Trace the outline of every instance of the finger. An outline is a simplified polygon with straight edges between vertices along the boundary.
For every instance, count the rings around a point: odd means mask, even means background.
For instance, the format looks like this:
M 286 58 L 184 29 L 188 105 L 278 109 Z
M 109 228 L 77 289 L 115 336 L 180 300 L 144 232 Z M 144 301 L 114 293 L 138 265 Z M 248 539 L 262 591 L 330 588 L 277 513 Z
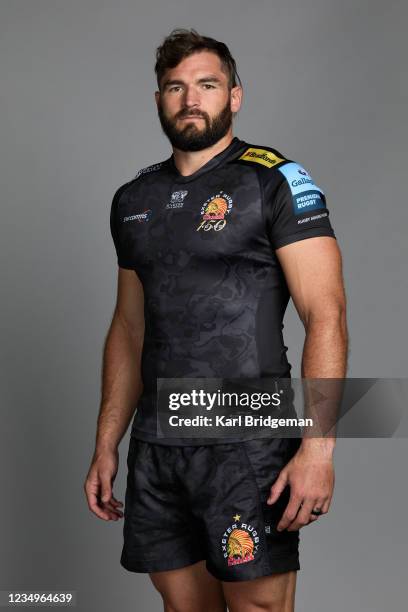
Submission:
M 292 493 L 286 508 L 277 526 L 277 530 L 281 531 L 287 528 L 292 522 L 295 518 L 301 506 L 302 498 Z
M 98 502 L 97 496 L 94 494 L 90 494 L 89 498 L 88 499 L 88 504 L 89 508 L 95 515 L 104 520 L 109 520 L 110 516 L 110 514 L 108 510 L 103 510 L 105 509 L 101 508 Z
M 112 512 L 110 513 L 109 514 L 109 520 L 118 521 L 121 517 L 116 514 L 117 513 Z
M 326 508 L 327 506 L 326 501 L 327 503 L 327 498 L 317 498 L 314 503 L 310 512 L 309 521 L 309 523 L 314 522 L 319 519 L 322 515 L 326 513 L 325 507 Z M 313 514 L 313 509 L 320 509 L 322 513 L 315 515 L 317 514 Z
M 103 502 L 103 507 L 110 512 L 118 516 L 118 517 L 122 517 L 123 516 L 123 512 L 111 504 L 113 503 L 107 502 Z
M 266 503 L 269 505 L 271 505 L 277 501 L 282 492 L 285 488 L 287 484 L 288 480 L 287 474 L 285 470 L 282 470 L 274 483 L 271 488 L 269 496 Z
M 111 483 L 109 478 L 103 477 L 105 478 L 101 478 L 101 501 L 107 503 L 105 502 L 110 502 L 112 497 L 112 488 Z
M 123 513 L 119 510 L 115 509 L 111 504 L 102 502 L 96 497 L 91 503 L 90 508 L 99 518 L 106 520 L 117 520 L 123 517 Z
M 304 499 L 301 507 L 298 513 L 294 519 L 290 524 L 287 529 L 287 531 L 296 531 L 310 522 L 311 512 L 315 507 L 319 507 L 316 499 Z
M 328 508 L 328 504 L 329 500 L 325 497 L 321 497 L 316 500 L 316 501 L 312 509 L 319 509 L 322 513 L 317 516 L 321 516 L 327 512 Z M 312 516 L 316 516 L 314 515 L 312 514 Z

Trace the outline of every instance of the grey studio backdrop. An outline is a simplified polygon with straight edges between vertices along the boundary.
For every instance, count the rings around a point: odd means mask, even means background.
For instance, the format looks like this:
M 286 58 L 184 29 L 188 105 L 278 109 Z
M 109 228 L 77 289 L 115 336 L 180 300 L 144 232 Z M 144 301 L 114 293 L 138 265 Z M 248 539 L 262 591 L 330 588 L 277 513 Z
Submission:
M 407 131 L 406 28 L 408 10 L 404 2 L 364 0 L 207 1 L 55 0 L 2 0 L 0 13 L 1 103 L 2 292 L 1 341 L 2 410 L 1 427 L 1 547 L 0 590 L 76 590 L 80 611 L 160 611 L 161 601 L 146 575 L 128 573 L 119 565 L 123 522 L 102 522 L 88 511 L 82 487 L 93 449 L 96 416 L 99 407 L 101 354 L 116 298 L 116 260 L 109 231 L 109 209 L 114 191 L 143 167 L 168 157 L 170 149 L 157 120 L 153 96 L 155 48 L 173 27 L 191 27 L 226 42 L 235 56 L 245 88 L 244 104 L 235 125 L 235 134 L 250 142 L 272 146 L 305 165 L 325 191 L 332 221 L 343 253 L 351 339 L 349 377 L 405 377 L 407 373 L 407 242 L 406 153 Z M 297 612 L 336 612 L 400 612 L 406 609 L 407 528 L 407 439 L 341 439 L 335 452 L 336 486 L 331 513 L 301 531 L 301 571 L 298 577 Z M 294 376 L 298 376 L 304 331 L 291 304 L 285 319 L 285 338 Z M 124 502 L 128 432 L 120 447 L 121 462 L 113 492 Z

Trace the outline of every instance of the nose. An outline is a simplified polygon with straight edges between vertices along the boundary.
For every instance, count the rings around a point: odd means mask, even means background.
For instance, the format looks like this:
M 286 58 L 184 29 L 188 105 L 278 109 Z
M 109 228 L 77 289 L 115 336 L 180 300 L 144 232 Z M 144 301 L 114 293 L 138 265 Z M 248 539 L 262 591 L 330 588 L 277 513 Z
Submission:
M 190 108 L 199 105 L 200 101 L 199 93 L 195 87 L 193 86 L 187 86 L 185 90 L 184 101 L 185 107 Z

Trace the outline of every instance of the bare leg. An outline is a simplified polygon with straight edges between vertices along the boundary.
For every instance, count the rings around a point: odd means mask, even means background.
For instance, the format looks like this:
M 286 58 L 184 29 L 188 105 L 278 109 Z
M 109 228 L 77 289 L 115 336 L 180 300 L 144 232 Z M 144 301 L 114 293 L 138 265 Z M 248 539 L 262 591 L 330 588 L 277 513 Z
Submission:
M 296 571 L 291 571 L 258 578 L 252 580 L 240 582 L 222 582 L 223 589 L 229 612 L 294 612 L 295 593 L 297 573 Z
M 168 571 L 151 573 L 150 577 L 155 587 L 162 596 L 164 605 L 164 612 L 226 612 L 226 605 L 223 593 L 221 582 L 213 577 L 207 570 L 205 566 L 205 561 L 201 561 L 197 563 L 180 569 Z

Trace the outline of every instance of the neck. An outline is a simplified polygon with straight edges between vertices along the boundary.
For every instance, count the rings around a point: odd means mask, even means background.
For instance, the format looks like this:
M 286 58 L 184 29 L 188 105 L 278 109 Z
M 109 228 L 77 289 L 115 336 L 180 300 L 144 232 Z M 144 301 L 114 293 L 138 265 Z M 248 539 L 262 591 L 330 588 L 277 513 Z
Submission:
M 229 130 L 227 134 L 211 147 L 198 151 L 183 151 L 173 147 L 174 162 L 178 170 L 182 176 L 188 176 L 199 170 L 199 168 L 206 164 L 209 160 L 229 146 L 233 138 L 232 130 Z

